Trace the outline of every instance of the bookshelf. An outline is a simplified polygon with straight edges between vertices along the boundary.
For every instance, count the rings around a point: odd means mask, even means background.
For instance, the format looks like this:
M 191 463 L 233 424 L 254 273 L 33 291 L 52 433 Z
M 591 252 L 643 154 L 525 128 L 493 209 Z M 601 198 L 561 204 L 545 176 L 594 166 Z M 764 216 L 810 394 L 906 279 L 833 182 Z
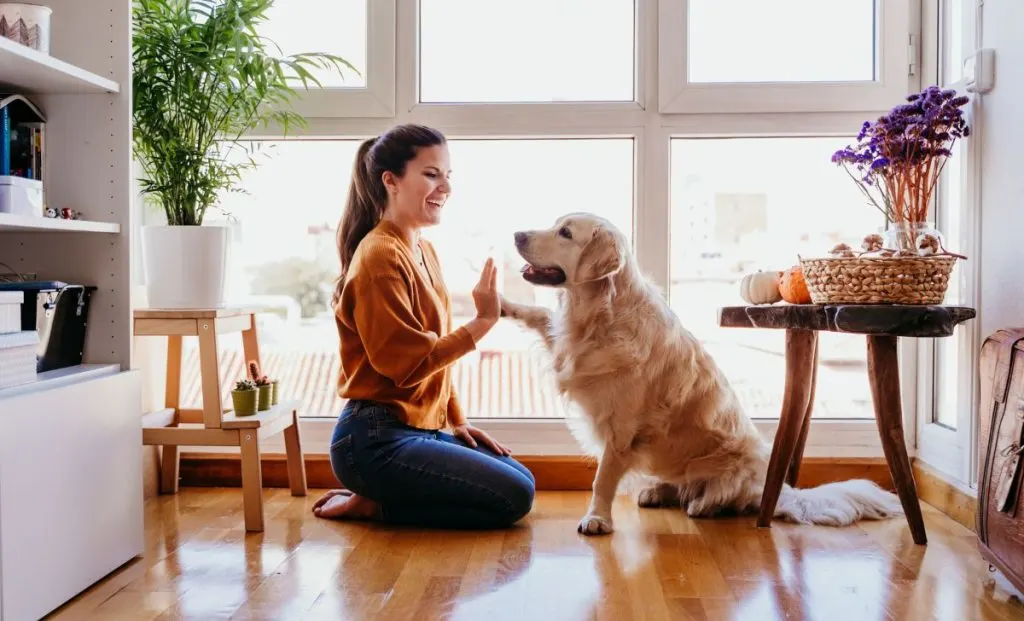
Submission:
M 131 0 L 35 0 L 52 8 L 49 56 L 0 38 L 0 92 L 26 94 L 47 116 L 43 192 L 48 207 L 71 207 L 83 215 L 76 221 L 0 214 L 0 271 L 36 274 L 38 279 L 97 286 L 90 305 L 83 365 L 40 374 L 34 383 L 0 390 L 0 621 L 40 619 L 143 552 L 141 405 L 141 379 L 132 366 L 131 279 L 134 227 L 131 144 Z

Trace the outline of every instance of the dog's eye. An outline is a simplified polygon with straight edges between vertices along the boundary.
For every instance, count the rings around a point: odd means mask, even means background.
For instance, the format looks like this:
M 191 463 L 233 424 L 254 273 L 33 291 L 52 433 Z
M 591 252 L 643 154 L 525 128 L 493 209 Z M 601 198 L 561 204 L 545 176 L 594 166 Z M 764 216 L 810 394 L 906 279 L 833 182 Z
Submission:
M 571 230 L 567 227 L 562 227 L 558 232 L 559 235 L 567 239 L 572 239 Z

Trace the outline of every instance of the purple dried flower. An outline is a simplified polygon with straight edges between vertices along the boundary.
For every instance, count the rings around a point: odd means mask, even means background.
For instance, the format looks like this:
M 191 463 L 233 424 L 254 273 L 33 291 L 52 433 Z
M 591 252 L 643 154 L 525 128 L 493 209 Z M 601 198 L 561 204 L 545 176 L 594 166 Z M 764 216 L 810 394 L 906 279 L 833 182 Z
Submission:
M 855 143 L 833 153 L 832 162 L 843 167 L 875 207 L 879 208 L 890 220 L 899 221 L 910 219 L 922 220 L 940 174 L 956 140 L 970 135 L 970 129 L 965 120 L 961 108 L 969 102 L 968 96 L 958 96 L 955 90 L 932 86 L 904 98 L 906 102 L 897 105 L 874 122 L 863 122 Z M 872 188 L 878 199 L 867 189 Z

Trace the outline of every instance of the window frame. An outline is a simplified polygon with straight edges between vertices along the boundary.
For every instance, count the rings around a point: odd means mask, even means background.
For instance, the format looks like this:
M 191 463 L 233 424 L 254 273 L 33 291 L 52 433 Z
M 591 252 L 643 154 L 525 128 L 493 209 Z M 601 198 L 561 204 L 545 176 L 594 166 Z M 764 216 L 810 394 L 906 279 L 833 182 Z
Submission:
M 367 5 L 366 64 L 365 87 L 344 87 L 297 89 L 293 108 L 298 114 L 308 117 L 350 117 L 391 118 L 395 112 L 395 97 L 396 41 L 395 36 L 396 0 L 365 0 Z
M 381 67 L 390 64 L 392 107 L 387 113 L 387 97 L 370 113 L 345 107 L 347 93 L 319 93 L 305 97 L 297 111 L 310 116 L 309 125 L 290 138 L 352 139 L 375 135 L 396 123 L 415 122 L 436 126 L 450 138 L 517 138 L 628 137 L 634 139 L 634 251 L 644 272 L 666 293 L 670 282 L 670 140 L 674 137 L 766 137 L 852 135 L 865 119 L 886 112 L 908 92 L 918 88 L 919 74 L 899 86 L 898 96 L 876 94 L 862 99 L 854 111 L 845 106 L 823 107 L 828 98 L 808 112 L 803 104 L 784 109 L 785 98 L 753 111 L 723 109 L 720 105 L 680 109 L 656 105 L 666 93 L 665 80 L 659 78 L 659 63 L 663 74 L 677 61 L 659 62 L 659 54 L 669 53 L 658 42 L 682 36 L 666 30 L 666 10 L 685 3 L 636 0 L 635 101 L 622 103 L 587 102 L 446 104 L 418 102 L 418 0 L 370 0 L 374 9 L 368 41 L 368 64 L 379 69 L 368 73 L 368 89 Z M 496 435 L 517 454 L 578 455 L 581 451 L 564 420 L 486 419 L 467 413 L 473 424 Z M 873 419 L 851 420 L 813 420 L 805 455 L 835 457 L 883 457 L 876 424 Z M 919 349 L 912 339 L 901 339 L 900 352 L 905 429 L 910 440 L 916 427 Z M 335 419 L 302 417 L 299 424 L 309 453 L 326 453 Z M 778 422 L 777 413 L 771 418 L 754 418 L 755 425 L 770 445 Z M 887 5 L 906 3 L 908 16 L 919 16 L 920 0 L 886 0 Z M 758 91 L 755 100 L 779 91 L 779 85 L 746 85 Z M 272 130 L 261 129 L 247 137 L 279 140 L 283 138 Z M 716 86 L 715 97 L 729 99 L 734 91 Z M 284 451 L 277 439 L 270 439 L 266 451 Z M 390 25 L 380 22 L 390 15 Z M 150 392 L 162 396 L 162 388 Z
M 969 495 L 976 495 L 978 482 L 977 452 L 979 380 L 977 372 L 982 341 L 980 316 L 957 327 L 950 339 L 957 339 L 959 345 L 956 390 L 957 425 L 955 429 L 938 422 L 938 349 L 934 340 L 920 339 L 918 355 L 923 362 L 918 384 L 920 398 L 917 419 L 917 449 L 920 460 L 947 478 L 948 482 Z M 950 39 L 949 22 L 955 0 L 941 0 L 924 5 L 923 22 L 931 30 L 927 44 L 934 52 L 927 57 L 932 60 L 922 68 L 932 82 L 968 95 L 971 101 L 963 108 L 972 132 L 961 144 L 963 161 L 961 172 L 960 220 L 963 224 L 960 238 L 947 240 L 968 257 L 978 257 L 980 253 L 980 178 L 980 110 L 977 96 L 966 92 L 964 80 L 945 81 L 947 57 L 945 51 Z M 961 296 L 965 305 L 980 309 L 980 262 L 975 259 L 960 263 L 956 268 L 963 271 Z M 977 10 L 972 0 L 963 0 L 962 53 L 967 56 L 976 45 Z M 946 205 L 945 192 L 939 192 L 934 207 L 937 226 Z
M 689 83 L 688 76 L 687 26 L 690 0 L 659 2 L 659 110 L 663 113 L 705 113 L 714 112 L 745 113 L 848 111 L 887 109 L 905 95 L 914 78 L 919 34 L 911 30 L 917 3 L 875 0 L 879 39 L 877 80 L 869 82 L 829 82 L 807 83 L 778 82 L 758 83 Z

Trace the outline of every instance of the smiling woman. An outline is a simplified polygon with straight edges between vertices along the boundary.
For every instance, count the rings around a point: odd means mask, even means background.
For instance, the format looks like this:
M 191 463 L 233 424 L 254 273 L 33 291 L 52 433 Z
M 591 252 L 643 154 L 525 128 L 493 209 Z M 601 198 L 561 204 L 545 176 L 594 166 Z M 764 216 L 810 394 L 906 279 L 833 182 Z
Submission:
M 450 298 L 432 245 L 419 237 L 422 229 L 438 224 L 448 193 L 449 156 L 444 135 L 423 125 L 403 124 L 364 142 L 356 156 L 349 193 L 337 234 L 342 271 L 332 300 L 340 344 L 339 395 L 348 400 L 334 429 L 329 451 L 333 473 L 346 489 L 326 493 L 314 507 L 317 516 L 334 519 L 369 519 L 425 526 L 497 527 L 511 525 L 531 510 L 535 480 L 528 470 L 509 457 L 510 451 L 484 431 L 469 424 L 453 389 L 449 367 L 469 352 L 498 321 L 500 310 L 495 263 L 489 258 L 472 293 L 477 315 L 465 325 L 453 328 Z

